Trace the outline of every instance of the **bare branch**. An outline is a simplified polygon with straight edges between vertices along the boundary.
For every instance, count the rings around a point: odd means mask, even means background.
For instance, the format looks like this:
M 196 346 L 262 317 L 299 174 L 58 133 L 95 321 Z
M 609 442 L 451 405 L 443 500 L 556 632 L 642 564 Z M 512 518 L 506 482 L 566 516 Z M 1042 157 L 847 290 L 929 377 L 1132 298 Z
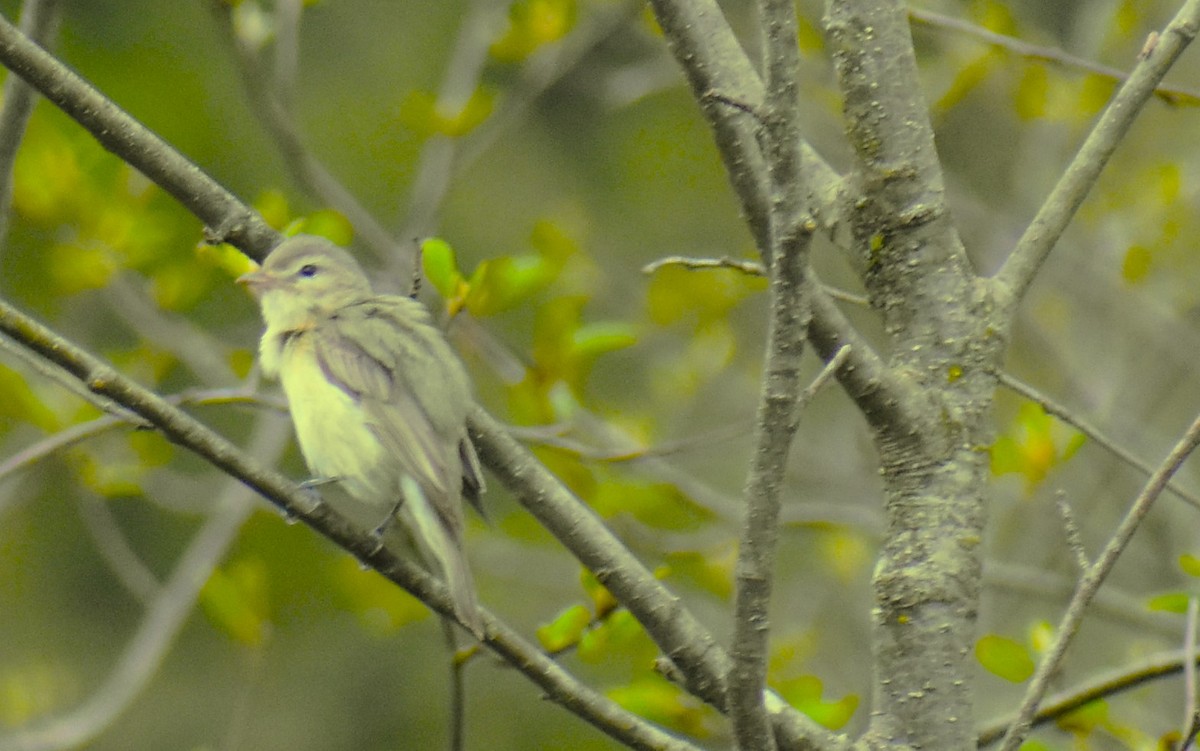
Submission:
M 1090 564 L 1086 550 L 1083 544 L 1080 530 L 1070 506 L 1065 491 L 1061 490 L 1055 493 L 1055 501 L 1061 517 L 1069 549 L 1076 558 L 1076 562 L 1081 574 L 1085 574 L 1089 570 Z
M 1160 36 L 1153 50 L 1136 65 L 1092 130 L 1076 155 L 1029 225 L 1010 256 L 994 279 L 1001 303 L 1009 309 L 1019 304 L 1045 261 L 1122 140 L 1166 73 L 1195 36 L 1200 25 L 1200 0 L 1187 0 Z

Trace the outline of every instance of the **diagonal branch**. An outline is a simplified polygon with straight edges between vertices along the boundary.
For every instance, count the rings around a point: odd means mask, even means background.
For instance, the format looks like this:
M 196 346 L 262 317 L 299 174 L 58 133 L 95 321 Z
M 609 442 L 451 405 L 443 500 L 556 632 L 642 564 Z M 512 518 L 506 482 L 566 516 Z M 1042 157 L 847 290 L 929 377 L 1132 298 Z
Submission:
M 730 658 L 704 626 L 620 542 L 596 516 L 485 411 L 476 407 L 469 418 L 469 429 L 483 461 L 535 517 L 591 571 L 637 619 L 681 673 L 690 692 L 723 711 L 727 711 Z M 835 749 L 845 744 L 843 739 L 820 727 L 791 707 L 779 701 L 770 708 L 775 731 L 795 746 Z
M 1200 29 L 1200 0 L 1187 0 L 1143 59 L 1135 66 L 1018 242 L 1013 252 L 994 279 L 1002 305 L 1011 309 L 1019 304 L 1052 250 L 1118 146 L 1162 79 Z
M 0 63 L 21 77 L 49 100 L 86 128 L 103 146 L 133 166 L 168 192 L 206 224 L 213 240 L 232 243 L 259 261 L 281 238 L 259 216 L 163 140 L 100 93 L 82 78 L 25 36 L 5 19 L 0 18 Z
M 170 440 L 190 450 L 280 507 L 288 517 L 301 520 L 446 618 L 456 618 L 446 586 L 412 562 L 379 544 L 378 539 L 369 531 L 360 528 L 280 474 L 259 465 L 236 446 L 146 388 L 118 373 L 114 368 L 0 300 L 0 332 L 72 374 L 91 391 L 111 399 L 157 427 Z M 695 751 L 693 746 L 671 736 L 584 685 L 492 614 L 481 609 L 488 647 L 518 669 L 551 698 L 607 734 L 636 749 L 669 749 Z
M 6 241 L 10 216 L 13 184 L 13 167 L 18 149 L 22 141 L 27 123 L 35 102 L 34 92 L 26 82 L 15 75 L 5 79 L 0 100 L 3 104 L 0 113 L 0 246 Z M 58 0 L 26 0 L 22 5 L 20 30 L 37 43 L 49 46 L 55 34 L 60 14 Z
M 1075 593 L 1055 631 L 1056 637 L 1029 683 L 1016 716 L 1008 728 L 1001 747 L 1002 751 L 1015 751 L 1025 738 L 1037 709 L 1081 622 L 1087 607 L 1157 499 L 1164 491 L 1170 479 L 1200 443 L 1200 418 L 1197 418 L 1163 461 L 1134 501 L 1097 559 L 1080 580 Z

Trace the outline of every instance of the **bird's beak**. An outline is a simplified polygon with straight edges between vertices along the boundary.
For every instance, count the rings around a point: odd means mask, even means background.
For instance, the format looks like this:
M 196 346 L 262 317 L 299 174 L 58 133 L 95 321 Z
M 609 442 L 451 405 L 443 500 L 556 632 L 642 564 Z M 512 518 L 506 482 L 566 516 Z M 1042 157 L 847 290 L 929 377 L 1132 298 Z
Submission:
M 242 275 L 236 279 L 236 283 L 246 286 L 253 294 L 258 295 L 270 288 L 276 282 L 276 278 L 261 268 Z

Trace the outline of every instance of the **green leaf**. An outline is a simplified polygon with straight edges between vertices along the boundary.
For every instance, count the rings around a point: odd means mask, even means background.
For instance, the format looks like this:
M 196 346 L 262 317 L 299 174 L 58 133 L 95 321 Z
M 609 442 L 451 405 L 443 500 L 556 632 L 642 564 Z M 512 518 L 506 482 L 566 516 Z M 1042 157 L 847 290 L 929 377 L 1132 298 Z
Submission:
M 576 0 L 517 0 L 509 8 L 509 26 L 503 35 L 492 44 L 489 51 L 492 57 L 501 62 L 513 63 L 522 61 L 542 46 L 562 38 L 573 28 L 577 16 Z
M 630 323 L 614 321 L 602 321 L 582 325 L 573 332 L 571 339 L 572 354 L 579 358 L 590 359 L 614 351 L 632 346 L 637 342 L 636 328 Z
M 592 620 L 591 614 L 586 607 L 579 605 L 574 605 L 561 612 L 553 621 L 538 627 L 536 632 L 540 643 L 544 649 L 550 652 L 558 652 L 577 644 L 580 638 Z
M 676 551 L 668 553 L 666 559 L 672 578 L 677 577 L 699 587 L 722 600 L 727 600 L 731 597 L 733 589 L 733 568 L 736 558 L 736 549 L 731 545 L 722 550 L 706 551 Z
M 1175 593 L 1168 593 L 1156 596 L 1150 599 L 1147 604 L 1148 610 L 1174 613 L 1179 614 L 1185 614 L 1188 608 L 1189 602 L 1193 595 L 1187 593 L 1177 592 Z
M 373 632 L 382 635 L 390 634 L 412 623 L 424 620 L 430 613 L 424 604 L 374 571 L 364 571 L 356 560 L 347 556 L 341 556 L 334 570 L 334 581 L 344 597 L 348 609 L 356 613 L 363 625 Z
M 1179 565 L 1182 571 L 1188 575 L 1194 577 L 1200 577 L 1200 558 L 1191 554 L 1182 554 L 1179 558 Z
M 672 484 L 618 480 L 614 478 L 603 481 L 598 486 L 594 495 L 589 499 L 596 512 L 606 518 L 622 512 L 630 514 L 640 522 L 654 528 L 676 531 L 693 530 L 713 517 L 711 512 L 695 503 Z
M 324 209 L 293 220 L 286 228 L 284 233 L 290 236 L 303 233 L 321 236 L 340 246 L 347 246 L 353 241 L 354 235 L 353 227 L 344 215 L 331 209 Z
M 1026 646 L 1012 639 L 994 634 L 982 636 L 976 643 L 975 652 L 977 659 L 984 668 L 995 675 L 1009 681 L 1016 683 L 1024 682 L 1033 674 L 1035 663 Z
M 489 117 L 494 107 L 494 95 L 482 88 L 477 88 L 457 111 L 448 111 L 433 92 L 422 90 L 416 90 L 409 93 L 400 105 L 400 120 L 402 124 L 423 138 L 437 135 L 460 137 L 469 133 Z
M 245 645 L 257 647 L 263 644 L 269 633 L 267 585 L 268 581 L 264 564 L 259 559 L 243 559 L 223 569 L 216 569 L 201 589 L 200 602 L 205 613 L 214 624 L 232 638 Z
M 508 310 L 530 299 L 532 295 L 549 285 L 554 279 L 556 271 L 548 265 L 543 257 L 535 255 L 495 257 L 480 264 L 471 278 L 464 305 L 475 316 L 484 317 Z
M 652 673 L 641 676 L 628 685 L 611 689 L 608 693 L 610 698 L 626 709 L 650 720 L 673 728 L 696 738 L 704 738 L 709 734 L 705 724 L 706 712 L 703 705 L 660 676 Z
M 835 701 L 826 701 L 822 698 L 823 684 L 817 676 L 805 675 L 779 682 L 775 687 L 786 701 L 829 730 L 837 730 L 845 726 L 852 717 L 859 704 L 859 698 L 855 695 L 849 694 Z
M 41 400 L 29 386 L 23 375 L 0 363 L 0 393 L 5 396 L 0 401 L 0 420 L 16 420 L 30 423 L 49 433 L 58 428 L 59 422 L 55 415 Z
M 1153 259 L 1152 250 L 1142 245 L 1132 245 L 1126 250 L 1122 265 L 1121 275 L 1125 281 L 1132 284 L 1144 281 L 1152 267 Z
M 444 299 L 450 300 L 458 295 L 460 286 L 464 280 L 457 264 L 456 254 L 452 246 L 442 238 L 432 237 L 421 242 L 422 265 L 425 276 Z

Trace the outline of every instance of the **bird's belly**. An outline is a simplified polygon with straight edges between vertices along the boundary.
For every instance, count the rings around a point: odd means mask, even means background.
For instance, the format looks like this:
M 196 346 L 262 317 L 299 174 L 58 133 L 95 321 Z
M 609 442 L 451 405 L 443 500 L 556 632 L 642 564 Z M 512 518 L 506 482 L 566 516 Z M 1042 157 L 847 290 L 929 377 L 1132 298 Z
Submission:
M 389 485 L 382 446 L 367 424 L 362 408 L 354 398 L 328 381 L 310 349 L 298 347 L 294 351 L 285 353 L 280 373 L 281 382 L 287 397 L 299 444 L 309 468 L 318 479 L 335 479 L 353 497 L 372 503 L 392 503 L 396 492 Z

